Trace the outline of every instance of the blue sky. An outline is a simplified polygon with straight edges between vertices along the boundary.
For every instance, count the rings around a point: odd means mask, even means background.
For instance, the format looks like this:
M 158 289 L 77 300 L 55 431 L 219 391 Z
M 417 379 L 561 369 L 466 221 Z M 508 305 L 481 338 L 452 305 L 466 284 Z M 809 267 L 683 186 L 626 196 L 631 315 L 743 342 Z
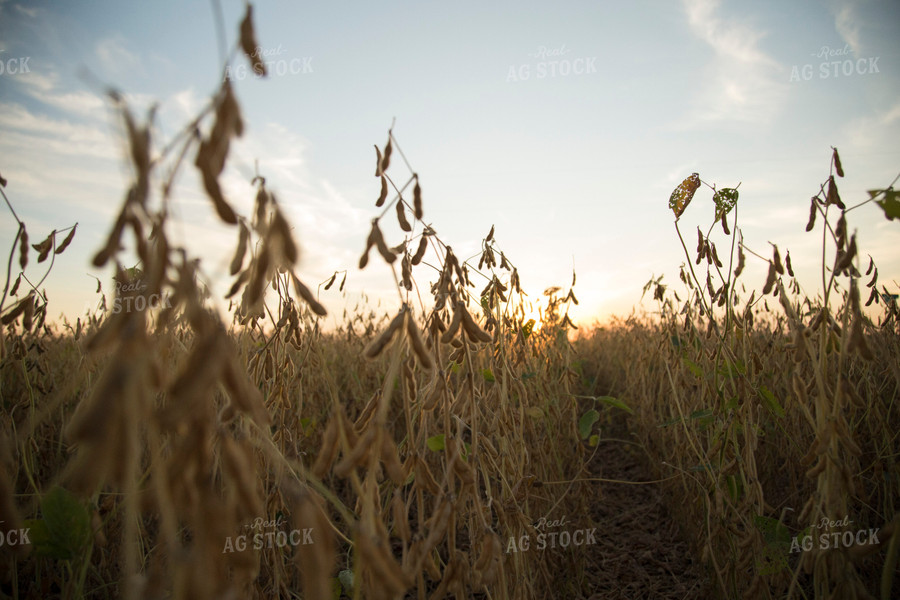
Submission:
M 526 291 L 536 298 L 546 286 L 567 284 L 573 264 L 578 274 L 576 318 L 582 322 L 630 312 L 651 274 L 676 284 L 678 267 L 684 260 L 666 203 L 673 188 L 693 171 L 722 188 L 741 184 L 740 218 L 747 245 L 766 255 L 769 241 L 789 250 L 804 288 L 816 292 L 819 236 L 804 233 L 810 198 L 827 175 L 831 146 L 838 146 L 848 176 L 838 184 L 848 206 L 868 198 L 864 190 L 889 184 L 900 169 L 900 5 L 895 2 L 689 2 L 340 2 L 309 6 L 286 2 L 259 2 L 254 11 L 258 44 L 283 69 L 263 81 L 249 76 L 234 82 L 247 129 L 222 180 L 237 212 L 250 214 L 254 160 L 285 207 L 302 247 L 301 277 L 313 285 L 346 268 L 349 306 L 365 291 L 372 303 L 396 299 L 389 268 L 375 260 L 361 273 L 356 267 L 378 196 L 372 144 L 384 145 L 390 125 L 424 188 L 425 219 L 460 256 L 471 256 L 493 223 L 499 245 L 519 268 Z M 221 82 L 221 64 L 212 2 L 0 2 L 0 7 L 0 62 L 27 65 L 29 72 L 0 74 L 0 173 L 10 181 L 6 191 L 36 244 L 53 229 L 79 222 L 78 235 L 45 282 L 52 314 L 77 314 L 96 300 L 94 274 L 108 284 L 111 272 L 92 269 L 89 258 L 103 243 L 129 178 L 119 123 L 103 98 L 101 82 L 124 91 L 137 109 L 160 102 L 156 140 L 163 144 L 198 110 Z M 180 178 L 171 237 L 203 258 L 203 271 L 221 298 L 236 232 L 220 225 L 191 172 Z M 862 251 L 876 257 L 883 282 L 894 291 L 900 276 L 900 229 L 871 204 L 850 214 Z M 680 221 L 691 248 L 696 225 L 707 226 L 712 212 L 709 189 L 703 188 Z M 222 1 L 227 44 L 234 43 L 244 3 Z M 4 209 L 0 218 L 0 248 L 10 248 L 16 228 Z M 745 282 L 761 288 L 766 267 L 750 260 Z M 345 301 L 333 290 L 322 297 L 337 319 Z M 567 61 L 570 71 L 550 76 L 552 60 Z M 26 272 L 34 282 L 43 275 L 33 259 Z M 391 223 L 388 243 L 399 244 L 401 231 Z M 841 70 L 848 59 L 854 65 L 850 76 Z M 241 55 L 230 66 L 247 68 Z

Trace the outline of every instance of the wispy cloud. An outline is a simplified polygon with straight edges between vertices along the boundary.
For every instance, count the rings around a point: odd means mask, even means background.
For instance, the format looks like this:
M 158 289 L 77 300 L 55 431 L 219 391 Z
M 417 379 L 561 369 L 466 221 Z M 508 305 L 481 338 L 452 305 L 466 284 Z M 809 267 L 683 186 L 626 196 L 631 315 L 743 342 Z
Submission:
M 770 121 L 778 111 L 783 98 L 784 84 L 779 82 L 780 65 L 760 49 L 759 44 L 766 34 L 755 29 L 748 23 L 721 17 L 720 0 L 684 0 L 684 5 L 691 33 L 707 44 L 712 51 L 712 57 L 701 79 L 703 83 L 696 95 L 694 111 L 689 119 L 688 127 L 704 122 L 731 121 L 749 123 L 764 123 Z
M 835 29 L 841 37 L 850 47 L 855 56 L 860 56 L 861 44 L 861 34 L 860 21 L 856 3 L 844 1 L 831 7 L 835 15 Z
M 98 41 L 95 48 L 95 54 L 99 62 L 102 76 L 109 78 L 116 78 L 123 75 L 136 73 L 140 75 L 147 75 L 139 57 L 128 49 L 127 41 L 121 34 L 117 35 Z
M 32 19 L 37 17 L 39 12 L 37 8 L 33 7 L 27 7 L 20 4 L 15 4 L 14 7 L 18 12 Z
M 900 121 L 900 101 L 896 101 L 893 105 L 873 114 L 851 120 L 843 128 L 843 134 L 850 142 L 849 152 L 871 152 L 873 148 L 890 148 L 896 138 L 896 134 Z

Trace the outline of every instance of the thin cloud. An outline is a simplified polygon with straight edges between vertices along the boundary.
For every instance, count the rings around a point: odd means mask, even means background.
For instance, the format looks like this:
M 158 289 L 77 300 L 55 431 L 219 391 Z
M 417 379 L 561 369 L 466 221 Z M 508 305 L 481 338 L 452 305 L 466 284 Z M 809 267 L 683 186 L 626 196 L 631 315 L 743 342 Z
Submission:
M 26 7 L 20 4 L 13 5 L 18 12 L 32 19 L 38 17 L 38 9 L 33 7 Z
M 861 34 L 860 21 L 856 4 L 851 2 L 850 3 L 842 2 L 835 11 L 835 29 L 844 41 L 849 45 L 851 50 L 855 56 L 860 56 L 861 44 Z
M 99 41 L 95 48 L 95 54 L 99 62 L 103 76 L 112 78 L 135 73 L 145 76 L 146 74 L 141 60 L 137 55 L 128 50 L 126 39 L 122 35 L 118 34 L 112 37 Z
M 688 120 L 690 125 L 706 122 L 730 121 L 748 123 L 768 123 L 779 110 L 785 86 L 779 82 L 780 65 L 759 48 L 760 41 L 765 37 L 765 33 L 754 29 L 750 24 L 721 17 L 719 0 L 685 0 L 684 5 L 691 33 L 709 46 L 713 54 L 704 74 L 700 79 L 703 83 L 696 97 L 694 111 Z
M 900 123 L 900 100 L 884 110 L 869 116 L 861 117 L 852 120 L 843 127 L 843 136 L 850 141 L 849 152 L 870 152 L 875 148 L 890 148 L 896 136 L 897 128 Z

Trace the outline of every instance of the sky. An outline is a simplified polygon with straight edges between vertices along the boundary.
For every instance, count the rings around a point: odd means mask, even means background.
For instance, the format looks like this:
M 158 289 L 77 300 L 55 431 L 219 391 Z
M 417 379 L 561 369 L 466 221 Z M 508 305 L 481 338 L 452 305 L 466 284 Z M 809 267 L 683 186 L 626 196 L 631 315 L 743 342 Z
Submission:
M 678 268 L 685 260 L 667 201 L 673 189 L 692 172 L 719 188 L 740 186 L 739 224 L 747 246 L 768 257 L 773 242 L 790 255 L 801 284 L 810 295 L 818 291 L 821 232 L 805 233 L 810 198 L 828 177 L 832 145 L 840 150 L 846 177 L 837 182 L 848 207 L 868 199 L 867 189 L 887 187 L 900 172 L 900 8 L 896 1 L 721 2 L 714 0 L 625 2 L 339 2 L 325 3 L 261 2 L 254 6 L 256 38 L 272 69 L 269 78 L 254 78 L 241 54 L 227 66 L 246 124 L 222 177 L 226 196 L 239 214 L 251 215 L 256 164 L 285 211 L 301 247 L 300 277 L 314 288 L 337 271 L 348 270 L 345 292 L 319 290 L 333 325 L 364 296 L 370 306 L 387 312 L 398 297 L 390 270 L 380 259 L 357 269 L 379 193 L 373 145 L 384 146 L 389 127 L 422 184 L 425 221 L 462 257 L 474 256 L 492 225 L 497 245 L 519 269 L 523 287 L 534 300 L 550 285 L 567 286 L 575 269 L 580 304 L 570 312 L 576 323 L 588 324 L 631 312 L 651 276 L 679 289 Z M 9 181 L 5 191 L 35 244 L 52 231 L 79 223 L 76 237 L 42 284 L 50 300 L 50 318 L 77 316 L 97 303 L 95 276 L 111 291 L 111 268 L 93 269 L 89 260 L 103 245 L 131 177 L 120 120 L 103 94 L 108 85 L 121 91 L 139 116 L 158 102 L 153 138 L 160 148 L 190 121 L 222 84 L 223 66 L 215 2 L 0 2 L 0 174 Z M 237 232 L 220 221 L 188 168 L 177 181 L 170 239 L 201 259 L 201 270 L 221 308 Z M 874 256 L 883 284 L 896 293 L 900 276 L 900 223 L 890 221 L 871 203 L 847 215 L 863 256 Z M 696 245 L 696 227 L 708 228 L 713 215 L 712 192 L 703 186 L 679 222 L 690 250 Z M 245 3 L 221 0 L 226 48 L 235 45 Z M 18 227 L 5 206 L 0 206 L 0 253 L 11 247 Z M 747 286 L 763 287 L 767 264 L 751 258 L 744 275 Z M 25 274 L 36 283 L 47 270 L 32 257 Z M 402 230 L 385 218 L 389 246 L 402 242 Z M 390 167 L 402 181 L 410 174 L 397 156 Z M 436 279 L 426 266 L 415 274 L 421 286 Z

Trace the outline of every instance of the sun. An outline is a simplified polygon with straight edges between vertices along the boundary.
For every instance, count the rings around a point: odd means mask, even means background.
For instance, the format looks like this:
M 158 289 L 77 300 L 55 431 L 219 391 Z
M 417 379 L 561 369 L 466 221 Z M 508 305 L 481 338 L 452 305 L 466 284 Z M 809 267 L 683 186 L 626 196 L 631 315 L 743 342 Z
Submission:
M 523 299 L 522 303 L 517 309 L 516 316 L 521 318 L 522 323 L 525 325 L 533 320 L 533 324 L 531 328 L 532 332 L 536 332 L 540 330 L 543 325 L 544 317 L 544 312 L 540 305 L 540 300 L 532 301 Z

